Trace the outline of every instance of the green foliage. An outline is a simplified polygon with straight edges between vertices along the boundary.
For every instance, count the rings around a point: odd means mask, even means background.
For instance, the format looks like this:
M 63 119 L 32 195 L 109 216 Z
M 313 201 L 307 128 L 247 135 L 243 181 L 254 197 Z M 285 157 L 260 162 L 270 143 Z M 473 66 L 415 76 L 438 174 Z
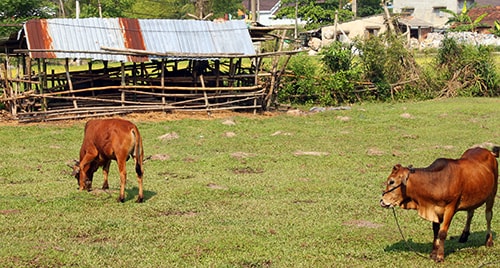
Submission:
M 398 99 L 407 99 L 411 98 L 424 99 L 431 97 L 432 86 L 429 82 L 427 75 L 416 61 L 412 52 L 406 48 L 404 39 L 395 35 L 388 34 L 379 36 L 371 36 L 367 39 L 356 39 L 355 46 L 360 50 L 360 61 L 364 71 L 364 79 L 374 84 L 377 89 L 377 99 L 384 101 Z
M 213 0 L 211 4 L 211 11 L 213 14 L 212 19 L 219 18 L 223 18 L 226 13 L 232 15 L 234 19 L 235 18 L 237 17 L 237 13 L 238 9 L 243 9 L 243 5 L 241 0 Z
M 297 104 L 312 104 L 318 102 L 319 97 L 323 95 L 322 88 L 318 81 L 316 72 L 319 70 L 318 65 L 314 58 L 304 54 L 300 54 L 291 58 L 287 66 L 287 70 L 294 74 L 293 75 L 282 78 L 282 87 L 278 92 L 278 102 L 284 103 L 282 102 Z
M 349 70 L 353 59 L 353 55 L 351 51 L 352 46 L 346 45 L 339 41 L 335 41 L 328 46 L 323 48 L 320 53 L 322 63 L 332 72 L 343 71 Z
M 377 14 L 383 13 L 383 9 L 381 5 L 381 1 L 379 0 L 365 0 L 363 1 L 358 1 L 357 4 L 357 17 L 364 17 L 371 16 Z
M 322 105 L 331 105 L 345 103 L 351 103 L 356 102 L 358 97 L 355 93 L 355 81 L 359 81 L 361 77 L 361 70 L 358 66 L 353 66 L 353 60 L 352 45 L 347 45 L 337 41 L 324 48 L 320 51 L 321 61 L 325 67 L 328 74 L 323 76 L 322 87 L 325 88 L 325 93 L 320 99 Z
M 0 24 L 13 25 L 20 25 L 29 19 L 34 18 L 48 18 L 56 15 L 56 6 L 49 1 L 31 0 L 2 0 L 0 3 Z M 22 26 L 9 26 L 7 27 L 0 27 L 0 38 L 4 38 L 16 33 Z
M 436 59 L 437 68 L 443 81 L 444 88 L 441 94 L 445 96 L 500 96 L 500 77 L 496 70 L 495 62 L 491 56 L 491 48 L 482 45 L 476 46 L 464 44 L 459 44 L 455 39 L 447 37 L 443 40 L 442 45 L 437 54 Z
M 322 26 L 334 24 L 335 12 L 338 12 L 338 18 L 339 22 L 342 22 L 350 20 L 354 17 L 349 1 L 328 0 L 326 1 L 304 0 L 281 0 L 282 6 L 275 16 L 278 18 L 295 18 L 295 4 L 298 3 L 298 17 L 307 22 L 305 29 L 315 29 Z M 365 1 L 358 1 L 358 17 L 369 16 L 383 12 L 379 0 L 367 0 Z M 343 5 L 339 8 L 339 1 Z
M 130 10 L 126 11 L 127 17 L 138 18 L 178 19 L 185 18 L 187 13 L 195 14 L 195 8 L 193 3 L 188 0 L 164 0 L 160 1 L 134 1 Z
M 494 34 L 498 37 L 500 37 L 500 23 L 497 19 L 494 23 L 494 25 L 493 34 Z
M 85 4 L 80 3 L 80 7 L 81 11 L 80 16 L 81 18 L 92 17 L 99 17 L 99 1 L 101 5 L 102 17 L 109 18 L 121 17 L 125 17 L 125 11 L 130 9 L 135 1 L 133 0 L 92 0 Z
M 350 20 L 353 16 L 352 11 L 338 8 L 338 1 L 325 1 L 321 3 L 313 0 L 298 0 L 298 17 L 307 22 L 305 29 L 315 29 L 321 26 L 333 24 L 335 19 L 335 13 L 338 9 L 338 15 L 339 22 Z M 283 7 L 275 14 L 276 18 L 295 18 L 295 0 L 289 0 L 287 1 L 282 1 Z
M 475 32 L 476 28 L 481 25 L 481 21 L 489 14 L 486 13 L 482 14 L 473 21 L 469 14 L 470 8 L 467 8 L 467 1 L 464 1 L 462 9 L 460 13 L 455 12 L 447 9 L 441 11 L 452 15 L 448 20 L 446 24 L 450 24 L 451 26 L 449 30 L 457 32 L 470 31 Z

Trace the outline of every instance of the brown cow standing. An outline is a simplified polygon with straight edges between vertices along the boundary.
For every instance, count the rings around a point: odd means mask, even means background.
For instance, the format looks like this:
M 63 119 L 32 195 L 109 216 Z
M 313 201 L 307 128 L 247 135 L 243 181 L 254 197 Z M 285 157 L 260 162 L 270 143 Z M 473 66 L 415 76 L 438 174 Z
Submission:
M 470 225 L 475 209 L 486 203 L 487 234 L 485 243 L 487 247 L 493 246 L 493 237 L 491 231 L 492 210 L 498 185 L 498 164 L 495 158 L 499 156 L 500 147 L 495 146 L 492 151 L 481 148 L 472 148 L 464 152 L 460 159 L 447 159 L 441 158 L 434 161 L 429 167 L 421 168 L 403 167 L 399 164 L 394 167 L 386 182 L 386 187 L 380 202 L 381 206 L 387 208 L 397 206 L 407 209 L 416 209 L 421 217 L 433 222 L 433 228 L 434 236 L 433 247 L 430 257 L 438 262 L 444 261 L 444 244 L 450 224 L 454 215 L 458 211 L 467 211 L 467 218 L 465 228 L 458 242 L 466 242 L 470 231 Z
M 84 137 L 80 152 L 80 161 L 77 161 L 73 169 L 73 174 L 77 179 L 80 191 L 86 189 L 90 192 L 92 185 L 93 175 L 99 167 L 103 166 L 103 172 L 104 182 L 102 188 L 108 190 L 108 174 L 111 160 L 116 160 L 118 165 L 120 176 L 120 195 L 118 201 L 124 202 L 126 178 L 126 162 L 131 155 L 135 162 L 135 169 L 137 176 L 139 187 L 139 194 L 137 202 L 143 202 L 143 159 L 144 155 L 141 136 L 136 126 L 129 121 L 120 119 L 104 119 L 100 120 L 91 120 L 86 123 L 84 133 Z

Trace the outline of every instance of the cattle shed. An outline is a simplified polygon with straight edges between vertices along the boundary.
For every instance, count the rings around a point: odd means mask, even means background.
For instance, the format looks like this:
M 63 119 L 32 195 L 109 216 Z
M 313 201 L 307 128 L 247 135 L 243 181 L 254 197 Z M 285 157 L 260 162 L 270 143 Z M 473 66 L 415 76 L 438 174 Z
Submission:
M 1 101 L 5 108 L 13 117 L 21 122 L 46 121 L 104 116 L 137 112 L 160 111 L 196 111 L 243 110 L 255 112 L 268 109 L 272 103 L 281 74 L 294 51 L 281 51 L 282 46 L 280 40 L 276 40 L 276 52 L 256 53 L 250 32 L 252 28 L 241 20 L 217 22 L 198 20 L 176 20 L 109 18 L 86 18 L 82 19 L 37 19 L 27 21 L 16 37 L 16 42 L 9 41 L 8 46 L 4 46 L 5 55 L 1 69 Z

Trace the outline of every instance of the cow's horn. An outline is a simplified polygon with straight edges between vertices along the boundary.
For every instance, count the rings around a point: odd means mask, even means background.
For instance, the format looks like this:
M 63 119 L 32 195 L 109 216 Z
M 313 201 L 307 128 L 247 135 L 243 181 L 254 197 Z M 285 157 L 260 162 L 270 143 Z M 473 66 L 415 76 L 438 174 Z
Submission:
M 71 160 L 73 161 L 66 162 L 66 165 L 71 168 L 74 168 L 74 166 L 79 166 L 79 161 L 75 160 Z

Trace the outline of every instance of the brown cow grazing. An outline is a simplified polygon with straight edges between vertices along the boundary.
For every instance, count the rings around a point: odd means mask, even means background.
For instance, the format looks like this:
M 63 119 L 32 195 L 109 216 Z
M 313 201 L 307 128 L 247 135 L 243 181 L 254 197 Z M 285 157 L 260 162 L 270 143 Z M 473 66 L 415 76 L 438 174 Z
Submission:
M 135 169 L 137 176 L 139 187 L 139 194 L 137 202 L 143 202 L 143 159 L 144 155 L 142 141 L 140 134 L 136 126 L 132 123 L 128 121 L 120 119 L 103 119 L 101 120 L 91 120 L 87 122 L 85 126 L 83 143 L 80 150 L 80 161 L 77 161 L 73 169 L 73 174 L 76 178 L 78 182 L 80 191 L 85 189 L 90 191 L 92 186 L 93 175 L 99 167 L 103 166 L 103 172 L 104 182 L 102 188 L 108 190 L 108 174 L 111 161 L 116 159 L 120 174 L 120 195 L 118 201 L 124 202 L 126 178 L 126 162 L 131 155 L 135 162 Z
M 399 164 L 393 167 L 392 172 L 386 182 L 386 187 L 379 205 L 385 208 L 399 206 L 405 209 L 416 209 L 421 217 L 433 222 L 433 228 L 434 236 L 433 247 L 430 257 L 439 263 L 444 260 L 444 244 L 450 224 L 454 215 L 458 211 L 467 211 L 467 218 L 465 228 L 458 242 L 466 242 L 469 235 L 471 222 L 475 209 L 486 203 L 486 216 L 487 226 L 486 247 L 493 246 L 493 237 L 491 231 L 492 210 L 498 184 L 498 164 L 495 158 L 499 156 L 500 147 L 495 146 L 492 151 L 481 148 L 472 148 L 464 152 L 460 159 L 447 159 L 441 158 L 434 161 L 429 167 L 421 168 L 403 167 Z

